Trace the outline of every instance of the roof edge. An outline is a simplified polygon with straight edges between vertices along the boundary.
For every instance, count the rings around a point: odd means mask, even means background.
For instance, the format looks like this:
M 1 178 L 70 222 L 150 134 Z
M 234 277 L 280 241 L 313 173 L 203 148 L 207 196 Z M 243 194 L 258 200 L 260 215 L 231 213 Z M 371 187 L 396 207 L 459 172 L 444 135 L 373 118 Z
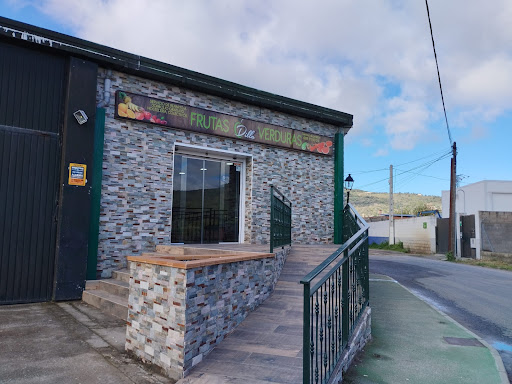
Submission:
M 13 40 L 29 45 L 33 44 L 47 49 L 60 51 L 93 61 L 108 69 L 113 69 L 139 76 L 179 86 L 229 99 L 310 119 L 344 128 L 346 133 L 353 125 L 353 115 L 260 90 L 189 70 L 148 58 L 140 56 L 81 39 L 0 16 L 0 39 L 4 41 Z

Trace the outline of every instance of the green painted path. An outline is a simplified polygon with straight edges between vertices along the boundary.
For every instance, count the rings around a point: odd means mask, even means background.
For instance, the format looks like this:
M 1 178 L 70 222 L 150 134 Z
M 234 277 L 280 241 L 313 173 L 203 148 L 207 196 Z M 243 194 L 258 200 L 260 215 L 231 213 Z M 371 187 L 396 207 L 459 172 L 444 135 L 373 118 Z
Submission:
M 370 275 L 370 305 L 372 309 L 372 340 L 361 354 L 357 356 L 344 378 L 344 383 L 397 383 L 460 384 L 476 383 L 483 384 L 508 383 L 503 365 L 496 351 L 488 346 L 484 341 L 423 301 L 395 281 L 385 276 Z

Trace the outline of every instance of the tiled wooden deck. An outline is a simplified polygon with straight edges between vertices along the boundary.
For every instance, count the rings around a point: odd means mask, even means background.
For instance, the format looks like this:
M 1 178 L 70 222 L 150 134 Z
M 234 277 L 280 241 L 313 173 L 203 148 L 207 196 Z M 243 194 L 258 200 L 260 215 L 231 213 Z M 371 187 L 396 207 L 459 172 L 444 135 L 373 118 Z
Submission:
M 273 294 L 244 320 L 231 334 L 200 363 L 192 371 L 190 375 L 178 382 L 180 384 L 203 384 L 240 383 L 247 384 L 280 383 L 296 384 L 302 382 L 302 324 L 303 288 L 299 281 L 338 247 L 334 245 L 316 246 L 293 246 Z M 266 246 L 235 245 L 234 246 L 222 244 L 214 247 L 232 250 L 261 251 L 269 252 Z

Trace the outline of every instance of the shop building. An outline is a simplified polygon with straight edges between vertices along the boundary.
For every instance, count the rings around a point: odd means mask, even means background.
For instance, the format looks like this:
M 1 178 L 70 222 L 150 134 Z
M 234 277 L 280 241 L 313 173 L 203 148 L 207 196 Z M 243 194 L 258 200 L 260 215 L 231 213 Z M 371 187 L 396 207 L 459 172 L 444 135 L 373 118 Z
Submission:
M 109 277 L 112 271 L 126 266 L 126 257 L 154 250 L 156 245 L 169 244 L 233 243 L 268 244 L 270 228 L 270 186 L 276 186 L 292 203 L 292 244 L 339 243 L 343 202 L 343 137 L 352 126 L 352 115 L 254 89 L 0 17 L 0 171 L 3 182 L 0 188 L 0 303 L 11 303 L 80 298 L 86 279 Z

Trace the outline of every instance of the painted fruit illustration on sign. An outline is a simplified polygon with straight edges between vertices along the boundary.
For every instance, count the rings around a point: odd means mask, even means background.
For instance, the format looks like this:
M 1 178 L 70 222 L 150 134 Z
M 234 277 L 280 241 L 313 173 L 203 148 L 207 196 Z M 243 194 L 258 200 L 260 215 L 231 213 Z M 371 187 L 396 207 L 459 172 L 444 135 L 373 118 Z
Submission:
M 332 141 L 328 140 L 328 141 L 318 143 L 314 145 L 309 146 L 309 150 L 312 151 L 316 151 L 320 153 L 327 154 L 330 152 L 330 146 L 331 148 L 333 144 Z
M 163 125 L 167 125 L 168 123 L 165 118 L 162 114 L 158 115 L 154 115 L 150 112 L 145 110 L 143 107 L 138 105 L 133 102 L 131 97 L 127 95 L 123 92 L 119 92 L 118 97 L 119 102 L 117 108 L 117 112 L 118 116 L 133 119 L 135 120 L 151 122 L 151 123 Z
M 133 103 L 131 97 L 126 95 L 123 91 L 119 93 L 119 99 L 122 101 L 118 105 L 118 115 L 124 117 L 128 117 L 136 120 L 136 114 L 141 112 L 142 108 Z

